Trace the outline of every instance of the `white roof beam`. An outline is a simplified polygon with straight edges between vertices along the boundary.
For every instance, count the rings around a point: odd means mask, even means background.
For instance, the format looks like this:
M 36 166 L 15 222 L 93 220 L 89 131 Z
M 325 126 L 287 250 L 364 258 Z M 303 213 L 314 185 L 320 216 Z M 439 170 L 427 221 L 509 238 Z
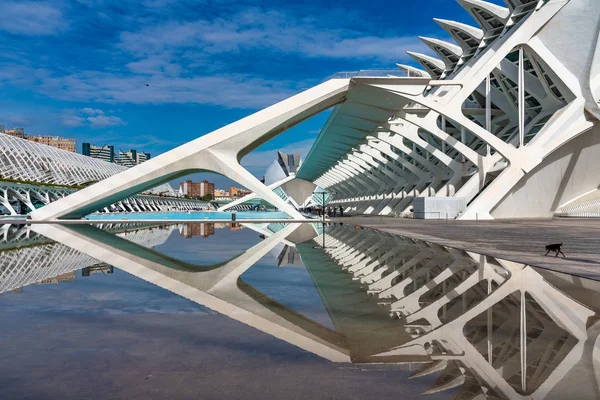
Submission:
M 419 53 L 408 51 L 406 52 L 412 57 L 430 74 L 432 78 L 439 79 L 443 73 L 445 68 L 445 64 L 440 60 L 436 58 Z
M 452 70 L 458 63 L 463 53 L 462 48 L 454 44 L 441 40 L 433 38 L 423 37 L 419 36 L 419 39 L 422 41 L 435 52 L 444 63 L 446 67 L 446 70 Z
M 405 71 L 409 77 L 418 77 L 431 78 L 431 75 L 427 72 L 418 68 L 411 66 L 403 64 L 396 64 L 396 66 Z
M 434 21 L 440 25 L 446 32 L 448 32 L 456 42 L 463 50 L 463 58 L 473 55 L 479 46 L 484 35 L 483 31 L 480 29 L 472 26 L 457 22 L 448 20 L 434 18 Z
M 482 51 L 497 38 L 503 34 L 510 20 L 511 11 L 508 8 L 496 5 L 495 4 L 479 0 L 457 0 L 460 5 L 474 18 L 484 31 L 484 36 L 477 51 L 478 52 Z

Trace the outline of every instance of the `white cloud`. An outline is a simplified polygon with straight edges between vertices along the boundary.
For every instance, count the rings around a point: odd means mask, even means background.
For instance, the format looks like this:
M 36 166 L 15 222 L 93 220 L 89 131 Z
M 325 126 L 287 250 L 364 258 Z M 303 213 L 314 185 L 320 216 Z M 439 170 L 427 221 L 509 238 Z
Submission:
M 72 127 L 89 126 L 93 128 L 104 128 L 114 126 L 126 125 L 126 123 L 119 117 L 111 115 L 107 115 L 100 109 L 84 108 L 79 110 L 67 109 L 69 110 L 64 110 L 61 116 L 62 124 L 68 127 Z
M 312 59 L 331 59 L 348 61 L 352 66 L 359 59 L 367 69 L 374 60 L 379 65 L 389 63 L 391 69 L 395 69 L 394 62 L 406 60 L 405 49 L 428 52 L 418 38 L 389 35 L 376 35 L 350 26 L 362 26 L 355 16 L 344 18 L 327 10 L 307 18 L 290 9 L 281 11 L 239 7 L 225 18 L 214 18 L 191 21 L 173 21 L 167 13 L 161 20 L 129 16 L 131 31 L 118 33 L 119 41 L 115 46 L 111 43 L 99 51 L 111 52 L 111 59 L 120 61 L 115 64 L 72 68 L 66 63 L 52 72 L 48 69 L 32 67 L 27 63 L 5 63 L 0 70 L 0 86 L 7 85 L 30 89 L 56 100 L 103 103 L 161 104 L 185 104 L 190 103 L 254 109 L 270 105 L 294 94 L 301 88 L 313 86 L 315 80 L 299 81 L 279 79 L 286 72 L 278 71 L 270 76 L 271 60 L 282 60 L 297 57 Z M 96 126 L 114 126 L 124 123 L 117 117 L 101 118 L 97 109 L 87 108 L 74 115 L 86 121 L 71 117 L 63 120 L 69 127 L 92 123 Z M 45 2 L 36 3 L 39 13 L 49 7 Z M 146 0 L 152 5 L 158 5 L 171 0 Z M 10 2 L 0 4 L 0 10 L 11 4 L 30 4 Z M 236 59 L 248 69 L 236 68 Z M 335 19 L 343 18 L 339 24 L 330 24 Z M 87 116 L 97 117 L 90 121 Z M 48 9 L 45 14 L 53 15 Z
M 60 10 L 50 4 L 45 2 L 27 1 L 9 1 L 3 0 L 0 4 L 0 29 L 13 34 L 28 35 L 55 35 L 65 30 L 67 26 L 67 24 Z
M 69 127 L 77 127 L 85 125 L 86 119 L 82 117 L 76 115 L 72 115 L 66 114 L 61 117 L 63 125 Z
M 84 108 L 81 110 L 84 114 L 91 115 L 103 115 L 104 113 L 103 111 L 99 109 L 88 108 Z
M 138 31 L 122 33 L 120 47 L 140 57 L 146 57 L 150 60 L 156 61 L 153 57 L 168 50 L 195 48 L 205 53 L 234 53 L 259 49 L 298 54 L 307 57 L 350 59 L 374 59 L 393 62 L 407 60 L 406 50 L 423 51 L 426 47 L 414 36 L 375 36 L 359 30 L 336 28 L 330 28 L 327 11 L 320 20 L 298 18 L 298 16 L 278 11 L 266 11 L 253 8 L 231 15 L 227 19 L 201 20 L 190 22 L 181 22 L 169 21 L 156 26 L 148 26 Z
M 265 107 L 292 95 L 294 91 L 289 89 L 290 83 L 283 81 L 271 81 L 240 74 L 234 74 L 207 76 L 179 77 L 155 76 L 151 78 L 140 76 L 129 76 L 100 72 L 88 71 L 67 76 L 42 79 L 38 90 L 52 98 L 71 101 L 118 102 L 118 103 L 155 104 L 172 103 L 176 104 L 193 103 L 217 105 L 229 107 L 246 108 Z
M 114 116 L 99 115 L 95 116 L 91 116 L 86 119 L 92 127 L 96 127 L 100 128 L 114 126 L 125 125 L 125 122 L 121 118 Z

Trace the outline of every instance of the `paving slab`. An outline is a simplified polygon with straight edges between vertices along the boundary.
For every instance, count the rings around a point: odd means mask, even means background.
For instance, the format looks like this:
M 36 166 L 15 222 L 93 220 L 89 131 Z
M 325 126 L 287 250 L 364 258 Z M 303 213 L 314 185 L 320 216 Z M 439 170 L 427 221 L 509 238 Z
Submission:
M 584 219 L 568 218 L 504 220 L 482 221 L 426 220 L 371 216 L 357 216 L 332 219 L 336 222 L 350 223 L 451 247 L 530 265 L 593 279 L 600 280 L 600 219 Z M 545 244 L 562 243 L 566 257 L 545 256 Z

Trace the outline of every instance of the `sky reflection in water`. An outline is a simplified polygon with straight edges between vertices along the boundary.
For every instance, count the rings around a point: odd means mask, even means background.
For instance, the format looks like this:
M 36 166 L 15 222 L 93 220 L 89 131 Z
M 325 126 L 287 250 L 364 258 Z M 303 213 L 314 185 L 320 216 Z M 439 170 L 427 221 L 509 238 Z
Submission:
M 0 295 L 0 347 L 0 398 L 282 398 L 396 398 L 400 389 L 404 398 L 415 398 L 425 391 L 435 398 L 476 395 L 514 397 L 523 394 L 556 397 L 576 387 L 580 398 L 597 398 L 598 388 L 593 371 L 598 367 L 589 356 L 595 352 L 598 283 L 367 230 L 356 230 L 351 226 L 332 226 L 328 234 L 328 255 L 312 247 L 321 242 L 318 231 L 306 225 L 299 229 L 281 226 L 244 228 L 190 224 L 125 232 L 121 226 L 107 228 L 127 242 L 89 228 L 35 228 L 52 236 L 76 233 L 86 240 L 81 250 L 104 257 L 150 282 L 115 268 L 113 275 L 96 274 L 88 277 L 64 275 L 60 284 L 29 284 L 19 290 Z M 2 242 L 0 288 L 7 286 L 8 279 L 24 279 L 41 269 L 62 248 L 30 232 L 29 238 Z M 519 364 L 519 325 L 527 340 L 527 379 L 522 380 Z M 46 248 L 47 258 L 32 259 L 25 265 L 18 265 L 17 257 L 36 252 Z M 439 302 L 446 304 L 433 314 L 426 311 Z M 524 310 L 527 326 L 519 323 L 519 309 Z M 354 360 L 361 364 L 335 363 L 326 360 Z M 484 304 L 496 295 L 498 300 L 491 308 Z M 136 255 L 124 261 L 118 257 L 129 252 Z M 17 230 L 5 237 L 19 238 Z M 411 372 L 422 377 L 408 380 Z M 135 243 L 158 252 L 142 250 Z M 77 248 L 76 240 L 64 241 Z M 517 289 L 526 290 L 524 298 Z

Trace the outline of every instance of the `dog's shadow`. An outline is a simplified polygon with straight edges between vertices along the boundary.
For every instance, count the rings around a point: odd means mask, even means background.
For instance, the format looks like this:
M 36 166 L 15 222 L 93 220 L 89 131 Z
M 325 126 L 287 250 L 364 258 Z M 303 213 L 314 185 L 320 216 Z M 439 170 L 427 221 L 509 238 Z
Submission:
M 586 259 L 576 258 L 569 257 L 569 261 L 579 262 L 589 264 L 595 264 L 600 265 L 600 262 L 595 260 Z M 559 258 L 565 260 L 566 260 L 566 257 L 558 257 L 552 256 L 552 258 Z

